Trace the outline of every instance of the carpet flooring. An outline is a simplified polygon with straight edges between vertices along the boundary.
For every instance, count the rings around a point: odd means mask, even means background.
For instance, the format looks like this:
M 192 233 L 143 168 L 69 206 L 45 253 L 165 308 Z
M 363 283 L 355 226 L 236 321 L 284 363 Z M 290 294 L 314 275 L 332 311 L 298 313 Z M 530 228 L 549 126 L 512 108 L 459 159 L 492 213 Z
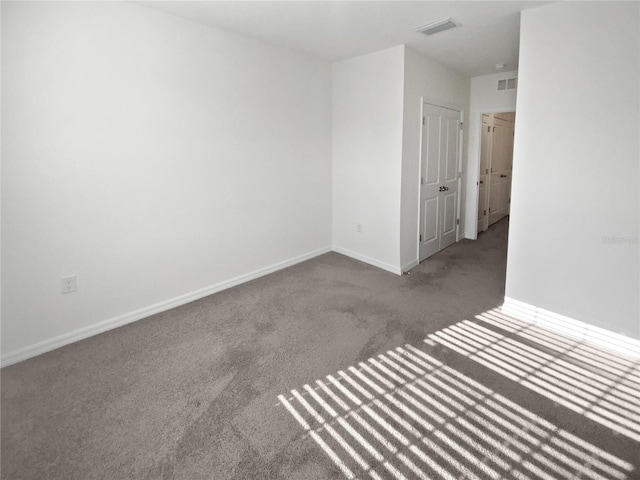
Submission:
M 640 366 L 637 361 L 583 344 L 502 314 L 508 225 L 506 220 L 494 225 L 476 241 L 461 241 L 422 263 L 408 275 L 397 276 L 333 253 L 3 369 L 1 373 L 1 479 L 342 479 L 346 478 L 399 479 L 631 479 L 640 479 Z

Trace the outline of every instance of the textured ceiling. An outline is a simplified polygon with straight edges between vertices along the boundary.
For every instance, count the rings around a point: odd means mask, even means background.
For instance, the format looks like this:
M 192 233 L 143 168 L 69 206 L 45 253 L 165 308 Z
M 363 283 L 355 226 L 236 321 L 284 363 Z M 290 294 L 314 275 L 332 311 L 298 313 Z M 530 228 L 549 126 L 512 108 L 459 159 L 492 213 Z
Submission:
M 520 1 L 265 1 L 186 1 L 145 1 L 136 3 L 231 32 L 331 61 L 349 58 L 402 44 L 406 44 L 452 68 L 470 76 L 495 73 L 495 63 L 505 63 L 507 71 L 517 69 L 520 11 L 550 2 Z M 415 28 L 451 16 L 461 27 L 429 36 L 414 33 Z

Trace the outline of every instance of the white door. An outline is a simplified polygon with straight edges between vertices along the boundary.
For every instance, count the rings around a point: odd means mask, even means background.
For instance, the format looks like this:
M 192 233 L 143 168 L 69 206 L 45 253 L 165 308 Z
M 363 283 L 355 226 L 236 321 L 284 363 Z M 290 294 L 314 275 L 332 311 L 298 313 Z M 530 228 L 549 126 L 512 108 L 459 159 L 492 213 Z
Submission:
M 492 142 L 490 170 L 489 218 L 489 225 L 493 224 L 505 216 L 509 213 L 510 187 L 510 181 L 512 164 L 514 123 L 494 117 L 492 131 Z
M 506 132 L 505 146 L 506 152 L 505 164 L 503 166 L 503 170 L 501 173 L 501 192 L 500 201 L 498 207 L 504 216 L 510 215 L 510 202 L 511 184 L 513 161 L 514 133 L 514 123 L 511 121 L 505 126 Z
M 419 257 L 421 261 L 455 242 L 457 230 L 458 177 L 461 117 L 461 112 L 424 103 L 423 112 L 421 162 L 420 171 L 421 175 L 420 196 Z
M 488 215 L 489 171 L 491 152 L 491 143 L 492 137 L 491 133 L 492 123 L 492 119 L 489 115 L 483 114 L 482 119 L 481 146 L 480 166 L 479 170 L 478 193 L 478 205 L 477 228 L 477 232 L 480 233 L 488 228 Z

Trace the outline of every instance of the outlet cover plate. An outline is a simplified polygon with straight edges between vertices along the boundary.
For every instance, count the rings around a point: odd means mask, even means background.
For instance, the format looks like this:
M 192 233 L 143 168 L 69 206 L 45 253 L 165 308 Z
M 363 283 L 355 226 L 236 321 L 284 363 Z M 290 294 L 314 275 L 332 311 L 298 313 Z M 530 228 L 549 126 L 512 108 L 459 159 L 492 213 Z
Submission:
M 72 276 L 63 277 L 61 280 L 61 290 L 62 294 L 65 294 L 75 292 L 77 289 L 76 275 L 72 275 Z

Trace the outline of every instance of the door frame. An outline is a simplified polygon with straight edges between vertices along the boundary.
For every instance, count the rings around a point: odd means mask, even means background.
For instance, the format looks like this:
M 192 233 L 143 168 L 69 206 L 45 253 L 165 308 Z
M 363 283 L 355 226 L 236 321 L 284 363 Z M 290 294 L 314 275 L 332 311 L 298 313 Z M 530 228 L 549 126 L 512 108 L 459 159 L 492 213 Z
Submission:
M 424 116 L 424 108 L 425 104 L 459 112 L 462 126 L 459 137 L 458 154 L 459 158 L 458 165 L 458 189 L 456 201 L 457 205 L 456 217 L 458 221 L 456 228 L 456 244 L 460 239 L 460 225 L 459 221 L 461 212 L 461 197 L 463 165 L 463 150 L 465 134 L 465 111 L 463 107 L 431 98 L 422 96 L 420 99 L 420 115 L 418 124 L 420 129 L 418 157 L 418 169 L 416 183 L 418 191 L 418 202 L 417 223 L 415 235 L 416 240 L 420 237 L 420 219 L 421 215 L 420 194 L 422 170 L 422 164 L 421 159 L 423 144 L 423 135 L 422 120 Z M 420 242 L 416 241 L 416 265 L 420 263 Z
M 515 112 L 517 118 L 517 110 L 515 105 L 509 106 L 481 109 L 477 116 L 478 123 L 476 132 L 477 136 L 475 143 L 475 149 L 476 153 L 475 158 L 475 170 L 472 172 L 467 170 L 467 175 L 475 181 L 475 185 L 472 192 L 467 192 L 468 196 L 473 195 L 474 201 L 473 209 L 472 210 L 474 218 L 473 230 L 472 231 L 473 237 L 466 237 L 473 240 L 477 239 L 478 235 L 477 222 L 477 217 L 479 202 L 479 188 L 481 152 L 482 128 L 482 116 L 485 114 L 491 115 L 490 114 L 511 112 Z M 469 213 L 465 209 L 465 223 L 468 223 Z M 469 163 L 470 157 L 468 159 L 467 166 Z M 469 186 L 467 181 L 467 187 Z
M 481 118 L 480 147 L 478 166 L 478 180 L 475 182 L 478 190 L 477 201 L 478 208 L 476 208 L 476 219 L 479 213 L 480 195 L 481 188 L 480 185 L 480 178 L 482 175 L 480 168 L 482 160 L 482 155 L 484 147 L 482 138 L 484 134 L 484 117 L 486 116 L 491 119 L 491 124 L 494 123 L 490 113 L 483 113 Z M 489 170 L 485 175 L 485 183 L 486 181 L 484 199 L 485 208 L 488 209 L 488 205 L 490 198 L 490 182 L 491 178 L 490 167 Z M 491 145 L 488 154 L 489 155 L 488 162 L 490 165 L 493 146 L 493 137 L 491 137 Z M 478 229 L 478 222 L 476 221 L 476 238 L 480 232 L 485 230 L 484 228 Z M 485 223 L 488 223 L 488 216 L 483 216 L 483 228 Z M 488 127 L 491 128 L 493 124 Z M 488 182 L 487 177 L 489 177 Z
M 501 212 L 503 204 L 499 203 L 498 212 L 497 211 L 499 218 L 496 220 L 492 220 L 491 204 L 492 194 L 499 193 L 505 193 L 501 190 L 506 182 L 509 184 L 509 200 L 510 198 L 510 191 L 513 163 L 513 145 L 515 130 L 515 121 L 505 120 L 501 118 L 496 118 L 494 113 L 493 115 L 492 122 L 493 126 L 492 135 L 496 134 L 496 128 L 511 128 L 512 132 L 510 136 L 510 141 L 512 145 L 509 166 L 508 182 L 501 180 L 495 185 L 499 187 L 498 193 L 493 191 L 494 159 L 494 153 L 493 149 L 495 138 L 492 136 L 492 145 L 490 161 L 490 174 L 489 188 L 487 192 L 489 211 L 490 212 L 486 217 L 487 228 L 509 214 L 502 211 Z M 513 113 L 515 117 L 515 112 L 507 112 L 509 113 Z M 503 177 L 502 173 L 499 177 Z M 501 198 L 497 200 L 501 202 Z M 506 210 L 509 210 L 508 205 Z

